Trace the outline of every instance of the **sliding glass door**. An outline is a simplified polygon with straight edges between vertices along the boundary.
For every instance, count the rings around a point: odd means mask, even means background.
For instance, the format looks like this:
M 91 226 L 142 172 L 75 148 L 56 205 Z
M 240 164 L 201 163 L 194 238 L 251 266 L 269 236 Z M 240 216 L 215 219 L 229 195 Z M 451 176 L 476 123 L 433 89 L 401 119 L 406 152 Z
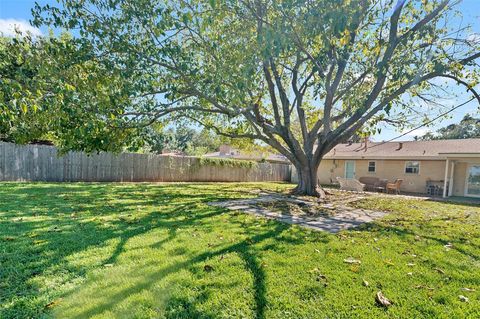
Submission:
M 473 164 L 468 166 L 467 171 L 467 177 L 465 193 L 466 196 L 480 197 L 480 164 Z

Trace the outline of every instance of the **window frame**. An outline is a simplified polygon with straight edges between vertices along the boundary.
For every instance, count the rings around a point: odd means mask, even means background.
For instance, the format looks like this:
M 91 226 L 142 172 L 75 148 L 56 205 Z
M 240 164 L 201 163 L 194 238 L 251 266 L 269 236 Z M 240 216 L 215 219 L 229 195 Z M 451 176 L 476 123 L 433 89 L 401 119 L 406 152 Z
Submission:
M 419 161 L 412 160 L 410 161 L 405 161 L 404 172 L 404 174 L 415 175 L 420 175 L 420 170 L 421 162 Z M 418 165 L 417 172 L 407 172 L 408 164 L 409 163 L 418 163 Z
M 470 169 L 474 166 L 478 166 L 479 165 L 474 163 L 470 163 L 465 166 L 467 166 L 466 168 L 465 179 L 464 196 L 467 197 L 480 198 L 480 195 L 468 193 L 469 177 L 470 173 Z
M 368 161 L 367 168 L 367 172 L 371 174 L 375 174 L 376 172 L 376 161 Z M 373 166 L 373 171 L 370 170 L 371 166 L 370 165 L 371 163 L 375 164 Z

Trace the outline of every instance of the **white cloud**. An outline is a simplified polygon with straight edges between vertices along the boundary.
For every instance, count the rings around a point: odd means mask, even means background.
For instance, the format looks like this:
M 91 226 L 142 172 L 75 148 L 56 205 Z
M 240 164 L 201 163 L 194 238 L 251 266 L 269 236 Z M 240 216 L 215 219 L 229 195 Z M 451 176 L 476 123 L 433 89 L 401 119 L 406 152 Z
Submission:
M 37 28 L 30 25 L 28 21 L 24 20 L 14 19 L 0 19 L 0 34 L 9 37 L 13 37 L 17 35 L 17 31 L 24 35 L 29 33 L 33 36 L 41 36 L 42 32 Z
M 405 136 L 412 137 L 418 136 L 422 136 L 431 131 L 427 128 L 419 128 L 415 130 L 406 134 Z M 408 132 L 410 130 L 404 130 L 402 133 Z

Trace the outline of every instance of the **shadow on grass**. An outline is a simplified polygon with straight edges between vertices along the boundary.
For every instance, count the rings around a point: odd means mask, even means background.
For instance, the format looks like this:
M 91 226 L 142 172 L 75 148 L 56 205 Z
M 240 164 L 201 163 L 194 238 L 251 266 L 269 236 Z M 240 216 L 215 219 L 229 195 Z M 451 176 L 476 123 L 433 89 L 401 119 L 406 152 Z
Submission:
M 124 251 L 126 243 L 132 238 L 158 228 L 168 230 L 167 237 L 153 244 L 152 248 L 159 248 L 176 238 L 178 229 L 193 229 L 199 227 L 208 232 L 210 226 L 203 222 L 226 211 L 222 209 L 210 207 L 199 208 L 197 204 L 234 198 L 240 194 L 229 187 L 204 188 L 200 185 L 96 184 L 3 184 L 0 188 L 0 232 L 4 237 L 0 239 L 0 247 L 3 251 L 0 261 L 4 270 L 0 274 L 0 281 L 4 282 L 0 301 L 10 306 L 0 309 L 0 317 L 36 317 L 49 310 L 45 307 L 50 301 L 48 296 L 42 295 L 37 287 L 29 283 L 31 279 L 49 272 L 54 268 L 66 266 L 64 280 L 68 281 L 104 264 L 113 264 Z M 264 318 L 266 299 L 265 275 L 257 259 L 257 252 L 252 246 L 266 239 L 276 237 L 291 226 L 274 223 L 274 228 L 260 234 L 246 230 L 247 235 L 256 234 L 245 240 L 214 251 L 200 253 L 185 261 L 165 267 L 146 277 L 138 284 L 109 297 L 107 301 L 78 314 L 79 318 L 91 317 L 120 302 L 124 296 L 147 289 L 159 280 L 175 272 L 229 252 L 237 253 L 244 261 L 248 270 L 253 275 L 253 282 L 256 318 Z M 112 239 L 119 240 L 112 253 L 101 261 L 86 267 L 68 265 L 66 258 L 76 253 L 104 245 Z M 162 211 L 154 210 L 137 219 L 134 213 L 147 207 L 162 206 Z M 302 238 L 284 237 L 283 242 L 302 242 Z M 190 305 L 186 311 L 193 311 L 194 305 Z M 127 215 L 126 219 L 119 218 Z
M 253 282 L 255 306 L 255 317 L 260 319 L 265 317 L 265 312 L 266 300 L 265 293 L 266 291 L 264 279 L 265 275 L 257 260 L 256 253 L 249 247 L 261 242 L 266 239 L 275 237 L 287 227 L 283 225 L 278 225 L 272 230 L 253 237 L 247 241 L 243 241 L 215 251 L 201 253 L 185 261 L 173 264 L 159 270 L 145 277 L 142 282 L 109 296 L 107 300 L 98 304 L 93 307 L 78 314 L 77 318 L 88 318 L 99 314 L 107 308 L 111 308 L 123 300 L 123 297 L 141 292 L 143 290 L 148 289 L 158 281 L 177 271 L 191 268 L 193 265 L 201 263 L 218 256 L 229 253 L 237 253 L 245 262 L 247 269 L 253 276 Z M 181 315 L 195 315 L 189 312 L 195 306 L 191 303 L 183 309 L 186 313 Z

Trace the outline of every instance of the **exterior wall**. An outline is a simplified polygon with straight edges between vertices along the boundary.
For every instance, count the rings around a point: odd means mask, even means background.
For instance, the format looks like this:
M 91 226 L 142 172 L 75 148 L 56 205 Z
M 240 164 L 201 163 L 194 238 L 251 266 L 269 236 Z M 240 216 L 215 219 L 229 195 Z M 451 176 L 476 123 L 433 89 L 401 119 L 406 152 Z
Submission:
M 337 176 L 344 177 L 345 173 L 345 161 L 341 160 L 323 160 L 320 164 L 319 169 L 317 175 L 319 180 L 321 184 L 330 184 L 337 183 L 336 178 Z
M 405 174 L 405 164 L 407 160 L 351 160 L 355 162 L 355 178 L 359 178 L 365 176 L 373 176 L 391 181 L 400 178 L 404 180 L 401 186 L 401 191 L 419 193 L 426 193 L 426 180 L 439 181 L 444 181 L 446 160 L 420 160 L 420 169 L 419 174 Z M 451 161 L 455 162 L 453 174 L 453 181 L 452 196 L 465 196 L 465 191 L 467 168 L 469 164 L 480 164 L 480 158 L 449 158 L 450 162 L 447 174 L 448 179 L 451 175 Z M 330 184 L 337 183 L 336 176 L 345 177 L 345 160 L 341 159 L 326 159 L 321 162 L 317 176 L 321 184 Z M 372 173 L 368 172 L 368 162 L 376 161 L 376 172 Z M 297 179 L 294 167 L 292 167 L 292 182 L 296 182 Z
M 464 196 L 465 189 L 466 177 L 467 163 L 461 162 L 455 164 L 453 178 L 453 186 L 452 195 L 457 196 Z
M 445 160 L 421 160 L 419 174 L 405 174 L 405 166 L 406 160 L 360 160 L 355 160 L 355 178 L 359 178 L 365 176 L 373 176 L 382 179 L 387 179 L 392 182 L 399 177 L 404 180 L 401 186 L 401 190 L 407 192 L 426 193 L 426 180 L 433 180 L 437 181 L 444 180 L 445 174 Z M 319 168 L 318 177 L 321 184 L 330 184 L 336 181 L 336 176 L 345 177 L 345 160 L 332 160 L 328 159 L 322 161 Z M 368 172 L 368 161 L 376 161 L 376 173 Z M 463 184 L 465 180 L 463 177 Z

